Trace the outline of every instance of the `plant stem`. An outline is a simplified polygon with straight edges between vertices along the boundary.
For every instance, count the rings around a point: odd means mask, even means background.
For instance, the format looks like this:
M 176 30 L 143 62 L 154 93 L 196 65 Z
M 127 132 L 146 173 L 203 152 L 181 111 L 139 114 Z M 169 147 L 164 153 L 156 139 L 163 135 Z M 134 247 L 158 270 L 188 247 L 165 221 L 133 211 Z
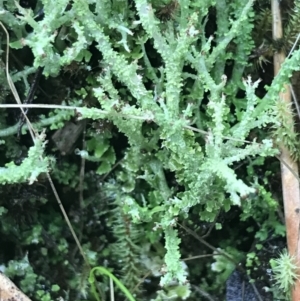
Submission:
M 299 267 L 300 260 L 300 254 L 298 246 L 299 242 L 299 227 L 300 223 L 299 200 L 300 200 L 299 185 L 298 179 L 294 175 L 294 174 L 298 175 L 298 168 L 297 163 L 293 160 L 290 152 L 283 143 L 280 146 L 281 153 L 280 158 L 282 159 L 281 163 L 281 172 L 283 196 L 287 237 L 287 244 L 290 255 L 294 256 Z M 277 40 L 282 38 L 282 27 L 280 7 L 278 0 L 272 0 L 271 5 L 272 5 L 273 31 L 273 39 Z M 283 51 L 274 53 L 274 75 L 277 75 L 286 57 Z M 279 94 L 279 101 L 283 101 L 291 105 L 291 96 L 289 86 L 285 85 L 285 91 Z M 296 301 L 300 300 L 300 282 L 298 279 L 292 289 L 292 300 Z M 291 111 L 289 117 L 292 129 L 293 121 L 293 116 Z M 286 165 L 282 163 L 284 160 L 290 168 L 289 170 Z M 292 169 L 292 173 L 290 169 Z

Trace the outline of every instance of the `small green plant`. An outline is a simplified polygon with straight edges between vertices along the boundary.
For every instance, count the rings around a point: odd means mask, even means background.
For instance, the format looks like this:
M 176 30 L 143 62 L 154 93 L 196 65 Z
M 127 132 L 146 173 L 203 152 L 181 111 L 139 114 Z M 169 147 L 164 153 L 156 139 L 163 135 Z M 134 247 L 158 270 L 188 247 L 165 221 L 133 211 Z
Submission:
M 287 250 L 284 250 L 277 259 L 271 259 L 270 262 L 271 267 L 274 274 L 275 285 L 278 286 L 279 290 L 283 292 L 286 296 L 289 296 L 291 289 L 295 282 L 295 281 L 299 279 L 298 268 L 294 257 L 289 254 Z
M 143 301 L 157 295 L 157 300 L 176 295 L 183 299 L 196 292 L 186 284 L 196 282 L 221 300 L 226 279 L 246 258 L 246 267 L 253 269 L 261 264 L 256 252 L 245 250 L 255 238 L 258 252 L 272 232 L 277 236 L 285 235 L 284 224 L 278 215 L 280 207 L 275 194 L 279 194 L 276 178 L 278 174 L 278 161 L 268 158 L 279 154 L 276 142 L 281 141 L 298 157 L 298 143 L 286 114 L 290 108 L 278 101 L 278 95 L 294 72 L 300 69 L 300 50 L 296 50 L 282 65 L 281 71 L 272 83 L 258 80 L 259 74 L 249 74 L 251 60 L 256 60 L 261 67 L 267 63 L 273 44 L 265 40 L 271 28 L 269 2 L 249 0 L 133 0 L 76 1 L 62 0 L 12 1 L 4 0 L 0 10 L 0 20 L 9 32 L 9 40 L 0 32 L 0 103 L 11 105 L 5 71 L 9 73 L 24 101 L 38 69 L 43 67 L 43 77 L 33 102 L 29 117 L 35 131 L 44 133 L 32 143 L 28 136 L 29 125 L 22 126 L 22 140 L 14 136 L 19 130 L 19 123 L 10 110 L 0 110 L 0 216 L 0 245 L 7 245 L 8 251 L 1 248 L 0 263 L 17 262 L 29 251 L 31 269 L 36 272 L 36 283 L 29 282 L 31 273 L 9 275 L 29 279 L 24 285 L 31 296 L 38 290 L 39 300 L 47 301 L 55 295 L 50 285 L 57 283 L 65 295 L 64 300 L 79 300 L 86 295 L 87 277 L 70 234 L 64 230 L 64 220 L 43 176 L 50 172 L 75 231 L 84 249 L 89 266 L 108 261 L 120 280 L 102 267 L 93 268 L 89 279 L 94 290 L 94 272 L 110 276 L 130 300 L 134 300 L 128 290 L 140 297 L 135 289 L 143 274 L 153 284 L 151 277 L 161 277 L 160 287 L 150 292 L 141 288 Z M 53 136 L 68 123 L 80 123 L 82 118 L 86 122 L 81 141 L 74 142 L 75 152 L 61 152 Z M 215 250 L 224 250 L 238 262 L 209 251 L 190 240 L 177 226 L 184 222 L 198 232 L 216 233 Z M 297 276 L 294 270 L 283 270 L 275 259 L 276 281 L 287 290 Z M 292 43 L 298 30 L 298 17 L 296 11 L 286 31 Z M 182 258 L 200 253 L 202 263 L 183 267 Z M 16 228 L 14 216 L 30 216 L 25 226 Z M 43 185 L 46 192 L 39 197 L 35 197 Z M 290 275 L 286 282 L 281 282 L 283 273 Z M 28 7 L 21 2 L 37 3 Z M 44 281 L 49 289 L 43 294 Z M 49 104 L 48 111 L 39 112 Z
M 135 301 L 134 297 L 132 295 L 128 290 L 123 284 L 121 281 L 120 281 L 111 273 L 105 268 L 100 266 L 96 267 L 95 267 L 90 271 L 89 280 L 89 281 L 91 285 L 92 291 L 97 301 L 100 301 L 100 299 L 97 293 L 95 285 L 95 272 L 97 272 L 101 274 L 101 275 L 105 275 L 107 276 L 114 281 L 116 285 L 120 288 L 127 298 L 131 301 Z

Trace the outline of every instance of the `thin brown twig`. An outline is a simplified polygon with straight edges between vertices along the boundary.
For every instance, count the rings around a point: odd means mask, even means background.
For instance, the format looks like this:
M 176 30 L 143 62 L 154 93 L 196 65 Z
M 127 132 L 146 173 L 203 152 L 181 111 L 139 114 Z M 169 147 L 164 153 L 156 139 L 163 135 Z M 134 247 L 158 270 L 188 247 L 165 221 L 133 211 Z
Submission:
M 6 74 L 8 83 L 16 101 L 22 112 L 25 119 L 32 139 L 34 144 L 35 139 L 39 137 L 39 135 L 34 129 L 23 108 L 24 107 L 21 102 L 19 95 L 11 78 L 9 72 L 9 35 L 5 27 L 0 20 L 0 24 L 6 34 L 7 39 L 6 68 Z M 66 222 L 80 252 L 86 264 L 91 271 L 91 267 L 82 247 L 75 232 L 66 212 L 57 191 L 51 177 L 49 172 L 45 172 L 54 195 L 58 203 Z M 96 282 L 96 287 L 100 296 L 103 299 L 104 294 Z
M 220 254 L 207 254 L 203 255 L 198 255 L 189 257 L 182 259 L 182 261 L 186 261 L 193 260 L 201 258 L 212 257 L 218 255 L 222 255 Z M 144 282 L 146 278 L 152 274 L 152 272 L 150 271 L 144 275 L 134 288 L 133 287 L 132 293 L 136 291 L 140 285 Z
M 205 291 L 204 291 L 197 286 L 195 285 L 193 285 L 193 287 L 200 295 L 204 297 L 210 301 L 216 301 L 209 295 L 211 294 L 209 294 Z
M 148 276 L 150 276 L 152 272 L 150 271 L 144 275 L 142 279 L 138 282 L 134 288 L 133 287 L 132 293 L 134 293 L 138 288 L 145 280 Z
M 290 84 L 289 86 L 292 96 L 293 101 L 296 108 L 297 113 L 298 115 L 299 120 L 300 118 L 300 110 L 297 97 L 292 85 Z
M 253 144 L 254 142 L 246 140 L 234 138 L 227 136 L 222 136 L 223 139 L 225 139 L 233 141 L 246 143 Z M 200 133 L 204 135 L 208 135 L 209 133 L 203 130 L 201 130 L 191 126 L 184 126 L 185 129 L 188 129 L 193 131 L 196 132 Z
M 83 108 L 81 107 L 62 105 L 58 105 L 40 104 L 0 104 L 0 108 L 37 108 L 52 109 L 56 109 L 71 110 L 81 112 L 79 111 Z M 126 118 L 130 118 L 138 120 L 149 120 L 149 115 L 145 114 L 145 116 L 127 115 L 129 114 L 116 113 L 120 116 Z M 183 128 L 196 132 L 197 132 L 205 136 L 206 136 L 210 133 L 208 132 L 191 126 L 185 125 L 184 124 Z M 251 144 L 255 143 L 259 145 L 260 144 L 252 141 L 234 138 L 227 136 L 223 136 L 223 139 Z M 105 115 L 110 113 L 107 111 L 97 109 L 97 113 L 98 112 Z
M 186 262 L 187 261 L 198 259 L 201 258 L 214 257 L 212 256 L 222 255 L 220 254 L 207 254 L 203 255 L 199 255 L 188 257 L 181 260 Z
M 206 241 L 201 237 L 198 235 L 193 231 L 187 227 L 177 222 L 178 225 L 187 232 L 199 241 L 204 245 L 215 252 L 217 254 L 223 255 L 225 257 L 230 261 L 234 263 L 237 267 L 238 266 L 238 262 L 237 262 L 229 255 L 225 252 L 213 246 Z
M 177 222 L 178 225 L 185 230 L 190 234 L 195 237 L 198 241 L 212 250 L 217 254 L 221 255 L 225 257 L 229 260 L 235 264 L 236 268 L 237 269 L 243 272 L 248 278 L 250 280 L 250 278 L 241 266 L 238 265 L 238 264 L 232 257 L 222 250 L 218 249 L 211 245 L 193 231 L 187 227 L 182 225 L 181 224 Z M 257 289 L 255 284 L 250 281 L 249 280 L 249 282 L 253 289 L 259 301 L 263 301 Z
M 220 210 L 216 215 L 216 216 L 211 226 L 210 226 L 208 231 L 207 232 L 207 233 L 202 236 L 203 239 L 208 237 L 215 226 L 218 218 L 219 216 Z
M 122 163 L 123 159 L 123 158 L 121 159 L 116 163 L 115 164 L 110 170 L 110 171 L 105 174 L 101 179 L 101 183 L 102 182 L 107 178 L 109 174 L 112 174 L 110 173 L 114 170 Z
M 84 198 L 83 194 L 84 188 L 85 168 L 86 159 L 82 156 L 81 159 L 81 163 L 79 175 L 79 183 L 78 187 L 79 193 L 79 198 L 80 218 L 80 228 L 79 226 L 80 231 L 78 235 L 78 239 L 80 243 L 82 239 L 83 231 L 84 221 L 82 217 L 82 213 L 84 206 Z M 82 135 L 82 149 L 85 150 L 86 148 L 86 140 L 85 142 L 86 136 L 86 125 L 85 123 L 84 128 Z M 76 247 L 72 255 L 73 259 L 75 257 L 78 250 Z
M 34 98 L 35 93 L 38 87 L 39 82 L 42 74 L 43 68 L 39 66 L 36 72 L 27 96 L 24 102 L 26 104 L 31 104 Z M 25 122 L 25 119 L 24 114 L 28 115 L 27 114 L 29 109 L 28 107 L 24 112 L 24 113 L 22 112 L 21 118 L 18 130 L 18 134 L 17 137 L 19 138 L 21 135 L 22 128 Z
M 34 142 L 35 137 L 37 134 L 35 133 L 33 128 L 22 106 L 22 102 L 21 101 L 18 93 L 13 82 L 9 73 L 9 45 L 10 41 L 9 34 L 2 22 L 0 20 L 0 24 L 3 29 L 5 32 L 7 40 L 6 51 L 6 64 L 5 62 L 6 68 L 6 75 L 9 86 L 18 105 L 17 105 L 21 110 L 28 126 L 29 131 L 32 139 Z
M 75 111 L 80 113 L 81 110 L 86 108 L 74 106 L 61 105 L 41 104 L 25 104 L 19 103 L 21 104 L 0 104 L 0 108 L 31 108 L 52 109 L 57 109 L 70 110 Z M 126 118 L 129 118 L 139 120 L 149 120 L 150 116 L 146 114 L 143 116 L 132 115 L 128 114 L 116 113 L 119 116 Z M 110 112 L 99 109 L 94 109 L 98 112 L 97 113 L 105 115 L 109 114 Z

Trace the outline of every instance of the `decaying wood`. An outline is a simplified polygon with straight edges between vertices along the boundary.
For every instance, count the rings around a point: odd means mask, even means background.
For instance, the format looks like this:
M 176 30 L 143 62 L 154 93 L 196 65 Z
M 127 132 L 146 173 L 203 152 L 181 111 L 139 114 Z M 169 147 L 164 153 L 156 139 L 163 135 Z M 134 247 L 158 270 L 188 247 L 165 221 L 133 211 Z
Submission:
M 58 130 L 53 134 L 52 139 L 58 149 L 61 153 L 62 155 L 66 155 L 71 153 L 74 148 L 74 146 L 79 137 L 82 133 L 84 129 L 85 125 L 85 120 L 81 120 L 76 123 L 69 121 L 65 123 L 64 127 Z
M 14 283 L 2 273 L 0 271 L 0 301 L 31 301 L 31 299 L 30 299 L 16 287 Z
M 298 177 L 298 165 L 292 158 L 288 149 L 282 144 L 280 146 L 281 156 L 281 172 L 285 218 L 288 250 L 291 255 L 295 257 L 298 266 L 300 266 L 299 237 L 300 213 L 300 199 L 299 184 L 298 180 L 289 169 L 290 168 Z M 282 38 L 282 27 L 279 0 L 272 0 L 273 32 L 273 39 L 277 40 Z M 285 53 L 282 51 L 274 54 L 274 75 L 276 76 L 280 70 L 282 64 L 286 58 Z M 287 84 L 284 92 L 279 94 L 279 101 L 283 101 L 291 105 L 291 96 L 289 87 Z M 300 301 L 300 281 L 298 280 L 295 284 L 292 291 L 292 301 Z M 293 115 L 290 113 L 291 126 L 291 130 L 293 130 Z

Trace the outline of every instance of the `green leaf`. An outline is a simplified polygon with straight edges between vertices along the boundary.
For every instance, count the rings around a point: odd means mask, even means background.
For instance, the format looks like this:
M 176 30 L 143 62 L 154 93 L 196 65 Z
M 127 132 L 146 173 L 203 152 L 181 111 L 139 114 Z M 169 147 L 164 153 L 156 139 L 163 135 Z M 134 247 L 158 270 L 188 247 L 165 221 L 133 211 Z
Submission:
M 108 173 L 111 169 L 112 165 L 111 167 L 111 164 L 105 161 L 100 164 L 100 165 L 97 169 L 96 173 L 100 175 L 102 175 Z
M 1 206 L 0 209 L 0 216 L 1 216 L 6 213 L 7 213 L 8 210 L 5 208 Z
M 60 287 L 59 286 L 55 284 L 56 285 L 52 285 L 51 290 L 52 292 L 56 292 L 60 290 Z
M 12 42 L 9 44 L 11 48 L 16 49 L 20 49 L 24 47 L 24 45 L 22 45 L 21 40 L 17 40 L 17 41 Z

